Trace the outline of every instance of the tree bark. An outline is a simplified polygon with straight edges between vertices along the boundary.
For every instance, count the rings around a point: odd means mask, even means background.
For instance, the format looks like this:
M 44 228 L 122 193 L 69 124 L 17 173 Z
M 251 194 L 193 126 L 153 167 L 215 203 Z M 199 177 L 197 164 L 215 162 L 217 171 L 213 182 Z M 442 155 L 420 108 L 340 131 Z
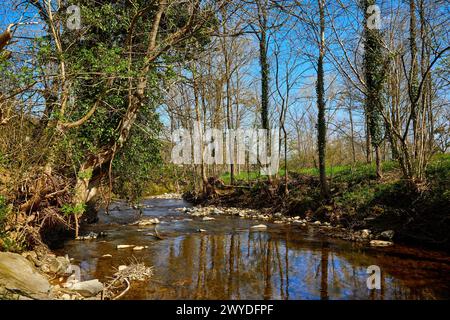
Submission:
M 324 71 L 325 41 L 325 31 L 324 0 L 318 0 L 319 5 L 320 23 L 320 37 L 319 52 L 317 74 L 317 89 L 316 87 L 317 95 L 318 117 L 318 122 L 317 126 L 318 130 L 318 148 L 319 166 L 321 189 L 322 198 L 328 199 L 330 197 L 330 193 L 326 175 L 326 134 L 327 129 L 326 120 L 326 111 L 324 81 Z

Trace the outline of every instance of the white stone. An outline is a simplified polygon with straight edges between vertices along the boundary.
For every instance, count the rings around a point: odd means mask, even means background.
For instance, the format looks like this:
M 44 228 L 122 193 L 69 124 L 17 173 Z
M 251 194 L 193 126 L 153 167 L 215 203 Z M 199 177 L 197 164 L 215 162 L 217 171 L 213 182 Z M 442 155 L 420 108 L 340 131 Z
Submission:
M 98 279 L 94 279 L 94 280 L 85 281 L 76 283 L 71 286 L 69 290 L 75 291 L 79 293 L 85 297 L 89 297 L 97 295 L 97 294 L 103 290 L 103 285 Z
M 213 214 L 220 215 L 225 213 L 221 210 L 217 208 L 214 208 L 212 211 Z
M 360 231 L 360 233 L 361 237 L 365 239 L 369 238 L 369 237 L 371 233 L 372 232 L 368 229 L 364 229 Z
M 250 226 L 252 227 L 249 229 L 256 230 L 267 230 L 267 226 L 263 224 L 259 224 L 259 225 Z
M 160 222 L 158 218 L 154 218 L 152 219 L 148 219 L 139 221 L 138 225 L 141 226 L 145 226 L 150 225 L 159 224 Z
M 384 247 L 393 245 L 393 242 L 388 241 L 376 240 L 372 240 L 371 242 L 370 240 L 370 245 L 373 246 L 377 246 Z
M 386 230 L 381 233 L 381 237 L 388 240 L 392 240 L 395 234 L 396 233 L 392 230 Z
M 117 249 L 122 249 L 133 248 L 136 246 L 134 245 L 117 245 Z
M 13 253 L 4 253 L 0 252 L 0 288 L 6 288 L 13 291 L 26 293 L 29 297 L 39 299 L 46 298 L 51 288 L 49 281 L 35 268 L 34 264 L 21 255 Z

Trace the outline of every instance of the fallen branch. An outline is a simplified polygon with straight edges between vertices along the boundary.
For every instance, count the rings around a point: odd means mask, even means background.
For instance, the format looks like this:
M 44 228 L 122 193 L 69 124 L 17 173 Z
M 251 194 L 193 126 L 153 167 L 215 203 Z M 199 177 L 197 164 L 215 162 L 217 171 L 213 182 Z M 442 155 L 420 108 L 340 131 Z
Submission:
M 163 239 L 159 234 L 157 230 L 156 226 L 156 224 L 154 229 L 155 231 L 155 237 L 160 240 L 164 240 Z
M 125 283 L 126 281 L 127 286 L 125 290 L 117 296 L 113 298 L 113 300 L 117 300 L 119 299 L 127 293 L 131 287 L 129 280 L 126 278 L 124 278 Z
M 228 185 L 222 184 L 223 189 L 224 188 L 233 189 L 233 188 L 236 189 L 249 189 L 253 188 L 251 186 L 247 186 L 233 185 Z

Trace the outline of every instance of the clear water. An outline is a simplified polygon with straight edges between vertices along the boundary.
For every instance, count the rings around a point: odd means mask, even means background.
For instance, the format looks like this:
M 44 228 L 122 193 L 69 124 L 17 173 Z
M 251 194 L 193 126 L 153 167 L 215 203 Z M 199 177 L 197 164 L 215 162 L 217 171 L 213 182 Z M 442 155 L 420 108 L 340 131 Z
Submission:
M 181 200 L 155 199 L 144 201 L 147 208 L 143 211 L 144 216 L 159 218 L 163 222 L 156 228 L 164 240 L 158 240 L 146 234 L 153 233 L 154 227 L 140 227 L 127 224 L 139 219 L 138 212 L 123 205 L 124 210 L 115 210 L 108 216 L 100 212 L 100 222 L 83 229 L 84 233 L 104 231 L 108 233 L 108 237 L 85 241 L 68 241 L 58 254 L 67 254 L 81 267 L 83 280 L 97 278 L 104 282 L 114 273 L 119 265 L 127 264 L 131 260 L 136 259 L 154 267 L 154 276 L 149 282 L 135 283 L 123 299 L 450 299 L 450 258 L 447 254 L 396 245 L 388 248 L 375 248 L 325 237 L 312 227 L 306 229 L 293 225 L 277 225 L 264 222 L 268 227 L 267 231 L 261 232 L 250 231 L 249 226 L 262 223 L 260 221 L 229 217 L 215 216 L 215 221 L 203 221 L 199 218 L 189 221 L 190 217 L 174 209 L 190 205 Z M 381 290 L 371 290 L 367 288 L 367 266 L 376 265 L 381 268 Z M 130 249 L 115 249 L 118 244 L 130 244 L 150 247 L 142 251 L 134 251 Z M 102 258 L 106 254 L 111 254 L 113 258 Z M 204 233 L 197 232 L 200 228 L 208 231 Z

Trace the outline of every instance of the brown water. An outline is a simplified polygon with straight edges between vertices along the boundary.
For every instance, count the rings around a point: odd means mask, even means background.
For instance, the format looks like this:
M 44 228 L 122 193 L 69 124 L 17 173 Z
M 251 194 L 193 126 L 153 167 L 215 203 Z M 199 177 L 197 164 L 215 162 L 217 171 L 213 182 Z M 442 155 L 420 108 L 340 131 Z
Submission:
M 100 212 L 100 222 L 82 231 L 107 231 L 108 237 L 89 241 L 70 241 L 57 253 L 66 254 L 75 259 L 73 263 L 81 265 L 83 280 L 95 278 L 105 281 L 115 272 L 116 268 L 135 258 L 149 266 L 154 266 L 154 277 L 148 282 L 134 284 L 124 299 L 450 299 L 450 257 L 444 253 L 426 251 L 397 245 L 387 248 L 373 248 L 324 237 L 311 227 L 307 229 L 292 225 L 283 226 L 267 223 L 269 230 L 262 232 L 250 232 L 249 227 L 262 222 L 234 217 L 215 216 L 216 220 L 204 222 L 199 217 L 192 221 L 187 221 L 190 217 L 173 209 L 189 205 L 181 200 L 154 199 L 145 201 L 144 216 L 158 217 L 162 221 L 157 230 L 165 239 L 159 240 L 145 234 L 153 231 L 153 227 L 128 226 L 129 222 L 138 219 L 137 212 L 129 209 L 111 212 L 109 217 Z M 381 267 L 381 290 L 369 290 L 366 285 L 367 269 L 371 264 Z M 128 249 L 115 249 L 118 244 L 144 245 L 150 248 L 138 252 Z M 113 258 L 101 258 L 106 254 L 111 254 Z M 208 231 L 199 233 L 200 228 Z

